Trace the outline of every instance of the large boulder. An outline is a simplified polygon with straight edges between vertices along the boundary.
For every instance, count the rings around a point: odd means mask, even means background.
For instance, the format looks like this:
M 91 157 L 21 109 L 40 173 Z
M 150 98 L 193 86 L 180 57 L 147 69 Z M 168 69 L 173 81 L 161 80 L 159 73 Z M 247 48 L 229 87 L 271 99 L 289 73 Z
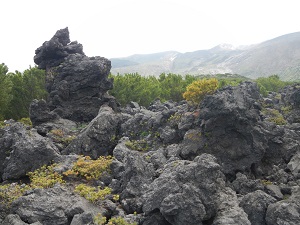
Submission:
M 277 202 L 269 205 L 267 209 L 266 218 L 267 225 L 281 225 L 283 224 L 296 225 L 300 224 L 300 190 L 299 186 L 294 188 L 295 189 L 292 194 L 288 199 Z
M 127 143 L 129 142 L 129 138 L 122 138 L 118 144 L 113 151 L 113 155 L 115 159 L 112 164 L 112 174 L 114 178 L 111 185 L 114 191 L 120 193 L 120 198 L 122 202 L 122 205 L 127 213 L 142 212 L 142 201 L 141 197 L 148 189 L 154 178 L 155 174 L 154 167 L 151 163 L 147 162 L 145 158 L 137 151 L 131 149 L 127 147 Z
M 90 221 L 84 224 L 92 224 L 94 216 L 99 213 L 105 213 L 104 209 L 93 204 L 84 198 L 79 196 L 75 195 L 65 187 L 57 185 L 52 188 L 46 189 L 35 189 L 26 195 L 19 198 L 12 203 L 11 210 L 11 214 L 17 214 L 22 220 L 28 223 L 40 222 L 44 225 L 63 225 L 76 224 L 76 222 L 72 223 L 72 219 L 78 221 L 80 217 L 84 214 L 86 219 Z
M 18 215 L 14 214 L 9 214 L 2 223 L 0 223 L 2 225 L 28 225 L 28 223 L 26 223 L 23 221 L 21 219 Z M 39 222 L 34 222 L 36 223 L 30 223 L 30 225 L 43 225 Z
M 99 107 L 105 103 L 111 104 L 114 107 L 116 107 L 116 103 L 113 97 L 108 95 L 107 91 L 113 88 L 112 81 L 108 77 L 111 67 L 111 63 L 108 59 L 101 57 L 87 57 L 83 52 L 82 45 L 75 42 L 70 42 L 68 27 L 57 31 L 53 38 L 45 43 L 36 50 L 36 54 L 34 58 L 35 63 L 42 69 L 46 69 L 46 87 L 49 94 L 47 102 L 47 106 L 51 112 L 41 112 L 43 115 L 36 115 L 39 110 L 36 109 L 37 104 L 47 108 L 41 103 L 36 103 L 32 106 L 35 110 L 30 110 L 33 124 L 41 122 L 45 119 L 51 119 L 54 114 L 66 119 L 77 121 L 91 121 L 98 113 Z
M 190 159 L 202 153 L 208 153 L 215 156 L 226 174 L 234 174 L 238 171 L 250 170 L 252 164 L 259 162 L 264 155 L 267 144 L 267 140 L 263 132 L 265 132 L 258 123 L 260 120 L 260 106 L 259 102 L 261 97 L 257 85 L 251 82 L 245 82 L 235 87 L 227 87 L 212 95 L 207 96 L 200 105 L 199 126 L 202 129 L 197 133 L 186 135 L 182 144 L 182 151 L 181 155 L 186 159 Z
M 40 135 L 33 129 L 26 129 L 23 124 L 18 122 L 8 121 L 6 126 L 2 129 L 0 129 L 0 175 L 3 180 L 12 179 L 18 179 L 26 175 L 30 171 L 37 169 L 46 164 L 50 163 L 59 156 L 58 149 L 45 138 Z
M 102 106 L 97 117 L 92 120 L 88 125 L 70 144 L 66 149 L 61 152 L 64 154 L 75 153 L 81 155 L 87 155 L 95 159 L 102 155 L 107 155 L 111 154 L 113 149 L 115 146 L 119 128 L 121 120 L 121 114 L 115 113 L 111 107 L 107 106 Z
M 158 212 L 172 225 L 193 224 L 198 225 L 205 224 L 212 220 L 214 224 L 250 224 L 244 211 L 239 207 L 236 195 L 230 188 L 225 187 L 224 176 L 220 169 L 220 165 L 216 164 L 216 159 L 211 155 L 207 154 L 203 154 L 194 159 L 194 161 L 179 160 L 170 162 L 165 165 L 159 177 L 152 182 L 143 196 L 144 202 L 143 207 L 143 211 L 150 217 Z
M 252 225 L 265 225 L 266 223 L 265 218 L 267 209 L 269 205 L 275 203 L 276 199 L 271 196 L 260 190 L 256 191 L 248 194 L 243 197 L 240 203 L 240 205 L 247 214 L 250 221 Z

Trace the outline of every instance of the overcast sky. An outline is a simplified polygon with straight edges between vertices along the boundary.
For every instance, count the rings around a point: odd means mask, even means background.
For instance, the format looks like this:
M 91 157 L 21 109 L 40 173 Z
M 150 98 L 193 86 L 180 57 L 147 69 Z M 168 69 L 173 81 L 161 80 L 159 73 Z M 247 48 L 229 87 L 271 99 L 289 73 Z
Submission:
M 22 71 L 34 65 L 33 58 L 35 50 L 54 35 L 58 29 L 69 27 L 71 41 L 77 41 L 83 45 L 84 51 L 88 56 L 102 56 L 107 58 L 128 56 L 134 54 L 145 54 L 173 50 L 181 52 L 209 49 L 221 43 L 227 43 L 235 45 L 246 45 L 258 43 L 286 34 L 300 31 L 299 26 L 300 17 L 299 10 L 299 0 L 86 0 L 82 1 L 76 0 L 2 0 L 1 5 L 0 19 L 1 23 L 0 48 L 0 63 L 5 63 L 11 71 L 17 70 Z

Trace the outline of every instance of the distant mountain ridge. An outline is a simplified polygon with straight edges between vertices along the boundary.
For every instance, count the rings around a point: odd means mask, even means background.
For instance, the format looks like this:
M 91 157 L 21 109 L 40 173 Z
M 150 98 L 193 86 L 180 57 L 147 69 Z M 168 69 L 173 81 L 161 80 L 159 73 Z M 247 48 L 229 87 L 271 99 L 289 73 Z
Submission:
M 142 75 L 153 75 L 157 76 L 162 73 L 191 74 L 196 75 L 209 74 L 228 73 L 239 74 L 251 78 L 264 77 L 275 74 L 279 75 L 282 80 L 300 80 L 300 32 L 297 32 L 277 37 L 258 44 L 246 46 L 235 47 L 229 44 L 221 44 L 210 49 L 206 50 L 199 50 L 191 52 L 182 53 L 174 51 L 170 51 L 151 54 L 138 54 L 122 58 L 114 58 L 110 59 L 112 63 L 112 68 L 111 72 L 114 74 L 120 73 L 120 74 L 137 72 Z

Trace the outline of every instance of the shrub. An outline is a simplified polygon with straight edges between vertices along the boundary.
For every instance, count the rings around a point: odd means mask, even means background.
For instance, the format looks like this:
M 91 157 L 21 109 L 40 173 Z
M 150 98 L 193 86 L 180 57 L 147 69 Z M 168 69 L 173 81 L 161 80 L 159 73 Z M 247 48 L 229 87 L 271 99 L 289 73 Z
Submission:
M 13 184 L 0 185 L 0 205 L 5 206 L 3 207 L 9 208 L 10 204 L 15 200 L 22 196 L 26 190 L 29 190 L 30 188 L 29 186 L 24 184 L 22 185 L 17 184 L 15 183 L 11 183 Z
M 108 222 L 107 223 L 107 218 L 103 216 L 100 214 L 99 214 L 94 217 L 94 223 L 97 225 L 137 225 L 137 223 L 136 222 L 132 223 L 128 223 L 124 218 L 120 217 L 114 217 L 108 220 Z
M 72 169 L 67 171 L 63 173 L 65 176 L 77 176 L 82 177 L 88 180 L 97 179 L 99 179 L 103 173 L 104 172 L 110 172 L 110 166 L 112 162 L 113 158 L 114 157 L 108 156 L 107 157 L 101 156 L 96 160 L 92 160 L 89 156 L 81 156 L 74 164 Z
M 32 127 L 32 123 L 30 119 L 31 118 L 26 117 L 28 118 L 22 118 L 19 120 L 17 121 L 20 122 L 27 126 Z
M 94 203 L 95 202 L 98 200 L 104 200 L 106 196 L 110 195 L 112 190 L 108 187 L 106 187 L 103 189 L 102 189 L 99 187 L 93 187 L 88 185 L 82 184 L 80 184 L 75 187 L 75 192 L 79 193 L 81 196 Z
M 278 75 L 272 75 L 268 77 L 261 77 L 256 79 L 256 81 L 260 90 L 260 93 L 265 97 L 267 96 L 268 92 L 277 92 L 282 88 L 292 83 L 293 82 L 281 81 Z
M 270 122 L 272 122 L 278 125 L 283 125 L 287 124 L 287 122 L 284 118 L 283 116 L 278 110 L 274 109 L 265 109 L 261 112 L 265 115 L 269 117 L 266 119 Z
M 183 96 L 186 100 L 190 102 L 194 105 L 198 105 L 204 98 L 205 96 L 209 94 L 213 94 L 218 88 L 218 80 L 214 78 L 210 78 L 212 79 L 203 79 L 192 82 L 191 84 L 187 86 L 186 92 L 184 92 Z
M 59 129 L 54 129 L 49 132 L 55 136 L 59 137 L 63 137 L 64 135 L 64 134 L 63 130 Z
M 149 150 L 149 146 L 146 140 L 143 139 L 141 140 L 126 141 L 125 143 L 126 147 L 127 147 L 133 150 L 140 151 L 145 151 Z
M 0 128 L 4 128 L 6 125 L 7 124 L 3 121 L 0 121 Z
M 54 184 L 59 183 L 65 183 L 63 180 L 63 176 L 60 174 L 54 171 L 56 164 L 51 164 L 53 165 L 47 166 L 45 165 L 38 169 L 33 172 L 28 172 L 27 174 L 29 177 L 31 182 L 30 186 L 33 188 L 49 188 L 54 186 Z

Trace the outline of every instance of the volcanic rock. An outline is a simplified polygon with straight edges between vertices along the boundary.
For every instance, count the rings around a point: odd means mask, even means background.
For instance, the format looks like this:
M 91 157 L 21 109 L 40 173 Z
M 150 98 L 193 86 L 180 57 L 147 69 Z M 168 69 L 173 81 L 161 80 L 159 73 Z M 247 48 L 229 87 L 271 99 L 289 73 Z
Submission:
M 34 60 L 38 67 L 46 70 L 46 87 L 49 94 L 47 101 L 47 107 L 42 103 L 35 102 L 32 107 L 30 116 L 34 124 L 53 119 L 55 114 L 63 118 L 79 122 L 86 121 L 90 121 L 97 116 L 100 106 L 105 103 L 110 105 L 115 108 L 116 103 L 113 97 L 108 95 L 107 91 L 113 88 L 112 81 L 108 77 L 111 67 L 111 62 L 107 59 L 99 56 L 93 57 L 87 57 L 83 52 L 82 45 L 75 42 L 70 42 L 68 27 L 57 31 L 55 35 L 48 41 L 44 42 L 44 44 L 36 50 L 36 54 Z M 45 108 L 49 108 L 50 112 L 41 112 L 42 115 L 35 115 L 42 110 L 37 110 L 35 105 L 41 105 Z

